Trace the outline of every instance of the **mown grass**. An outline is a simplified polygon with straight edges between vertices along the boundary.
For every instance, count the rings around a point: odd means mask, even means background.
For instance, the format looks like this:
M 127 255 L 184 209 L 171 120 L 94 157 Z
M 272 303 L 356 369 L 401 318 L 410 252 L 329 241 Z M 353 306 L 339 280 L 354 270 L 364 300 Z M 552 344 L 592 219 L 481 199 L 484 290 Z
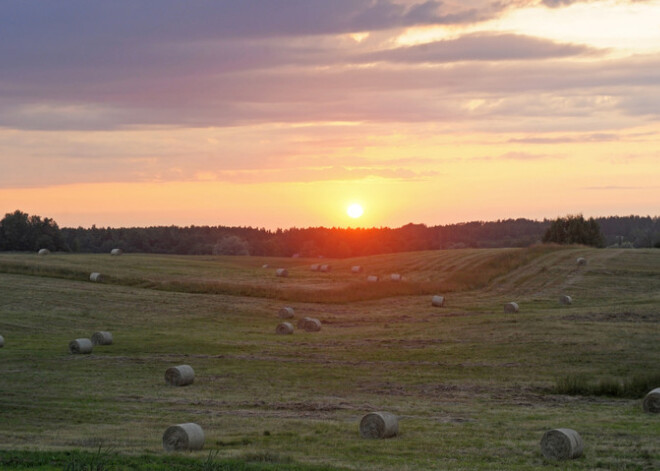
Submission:
M 261 268 L 262 260 L 128 255 L 125 259 L 96 256 L 56 255 L 48 262 L 25 254 L 0 254 L 0 262 L 106 273 L 113 277 L 159 283 L 181 282 L 202 285 L 214 281 L 317 292 L 361 288 L 350 272 L 351 264 L 365 265 L 367 273 L 401 273 L 409 284 L 456 282 L 456 291 L 446 291 L 446 308 L 432 308 L 429 294 L 402 294 L 353 302 L 289 300 L 298 317 L 309 316 L 322 320 L 322 332 L 274 336 L 281 298 L 163 290 L 34 274 L 0 273 L 0 333 L 6 340 L 0 352 L 0 461 L 0 469 L 61 469 L 69 463 L 88 464 L 101 445 L 112 452 L 104 463 L 119 469 L 203 469 L 205 463 L 225 469 L 339 469 L 370 470 L 487 469 L 532 470 L 558 467 L 542 458 L 537 444 L 547 428 L 568 427 L 578 430 L 586 442 L 585 457 L 562 465 L 560 469 L 655 469 L 660 463 L 660 422 L 640 409 L 643 393 L 604 396 L 555 390 L 558 378 L 579 377 L 587 385 L 606 377 L 653 379 L 660 357 L 657 335 L 660 318 L 660 252 L 539 247 L 532 250 L 465 251 L 395 255 L 334 262 L 331 274 L 311 273 L 305 260 L 271 260 L 271 265 L 289 263 L 291 278 L 279 279 Z M 202 452 L 164 455 L 160 440 L 167 425 L 191 421 L 201 424 L 207 436 Z M 390 440 L 361 440 L 356 429 L 363 413 L 383 409 L 400 416 L 400 436 Z M 68 355 L 68 340 L 90 336 L 95 330 L 111 330 L 116 343 L 109 347 L 96 347 L 91 355 Z M 167 367 L 185 363 L 195 367 L 195 384 L 182 388 L 169 388 L 162 378 Z M 513 299 L 521 305 L 520 314 L 504 314 L 502 304 Z M 558 304 L 558 294 L 573 295 L 573 306 Z M 576 268 L 575 256 L 587 256 L 588 267 Z M 52 454 L 57 461 L 38 464 Z

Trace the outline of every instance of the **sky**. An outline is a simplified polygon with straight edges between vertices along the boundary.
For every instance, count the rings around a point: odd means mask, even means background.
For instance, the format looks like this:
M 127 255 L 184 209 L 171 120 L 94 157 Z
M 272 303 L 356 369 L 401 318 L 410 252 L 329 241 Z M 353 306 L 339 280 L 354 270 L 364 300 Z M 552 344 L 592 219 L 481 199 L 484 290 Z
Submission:
M 514 218 L 542 219 L 580 213 L 590 217 L 630 214 L 660 216 L 660 0 L 186 0 L 115 0 L 108 2 L 81 0 L 0 0 L 0 214 L 21 211 L 54 219 L 61 227 L 187 225 L 253 226 L 271 229 L 295 227 L 397 227 L 411 222 L 433 225 Z M 361 204 L 365 214 L 355 220 L 345 213 L 350 204 Z

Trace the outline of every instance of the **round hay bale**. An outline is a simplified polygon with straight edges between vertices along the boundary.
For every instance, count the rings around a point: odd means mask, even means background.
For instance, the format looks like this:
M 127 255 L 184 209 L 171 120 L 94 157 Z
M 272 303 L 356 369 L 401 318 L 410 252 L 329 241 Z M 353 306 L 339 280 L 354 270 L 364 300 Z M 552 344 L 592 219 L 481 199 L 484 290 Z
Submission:
M 98 331 L 93 334 L 91 338 L 93 345 L 111 345 L 113 342 L 113 337 L 111 332 L 105 331 Z
M 119 248 L 115 248 L 111 250 L 110 254 L 113 256 L 119 256 L 123 254 L 123 250 Z
M 319 271 L 320 267 L 320 265 L 318 264 L 314 264 L 310 265 L 310 270 L 313 271 Z
M 650 413 L 660 413 L 660 388 L 655 388 L 646 395 L 643 402 L 643 411 Z
M 360 273 L 364 270 L 363 269 L 361 266 L 357 265 L 351 267 L 351 272 L 354 273 Z
M 281 335 L 288 335 L 293 334 L 294 330 L 294 326 L 291 323 L 287 322 L 283 322 L 279 324 L 278 324 L 276 328 L 276 334 Z
M 432 306 L 437 307 L 444 307 L 445 298 L 442 296 L 438 295 L 434 295 L 432 298 Z
M 2 335 L 0 335 L 0 348 L 4 347 L 4 337 L 3 339 Z
M 205 438 L 203 430 L 198 424 L 192 423 L 184 423 L 171 426 L 167 428 L 163 435 L 162 441 L 164 450 L 168 452 L 177 451 L 184 451 L 201 450 L 204 445 Z
M 284 268 L 279 268 L 277 269 L 276 270 L 276 276 L 281 277 L 288 277 L 288 270 Z
M 43 256 L 50 254 L 50 252 L 48 249 L 44 248 L 43 248 L 38 251 L 38 255 Z
M 395 274 L 391 274 L 390 277 L 391 281 L 397 281 L 397 282 L 402 280 L 402 275 L 398 274 L 399 273 L 393 273 Z
M 579 434 L 573 429 L 562 428 L 546 431 L 542 437 L 540 445 L 542 454 L 546 459 L 553 460 L 564 460 L 577 458 L 581 456 L 583 452 L 583 443 Z
M 90 274 L 90 281 L 95 282 L 101 282 L 103 281 L 103 277 L 101 273 L 95 272 L 94 272 Z
M 587 265 L 587 260 L 584 258 L 582 257 L 578 257 L 580 258 L 577 258 L 576 262 L 578 266 L 582 266 Z
M 93 344 L 91 340 L 86 338 L 80 338 L 74 340 L 69 343 L 69 352 L 72 354 L 90 354 L 93 348 Z
M 269 268 L 269 265 L 268 264 L 264 264 L 263 263 L 262 268 Z
M 572 304 L 572 300 L 571 296 L 565 295 L 561 295 L 559 298 L 559 302 L 564 305 L 570 305 Z
M 278 317 L 284 319 L 289 319 L 294 317 L 294 309 L 291 307 L 286 306 L 279 309 L 278 313 Z
M 504 312 L 507 313 L 515 313 L 519 312 L 519 307 L 517 303 L 513 302 L 509 302 L 504 305 Z
M 387 438 L 395 436 L 398 434 L 398 418 L 393 414 L 386 412 L 371 412 L 362 417 L 359 426 L 359 431 L 362 438 L 376 439 L 379 438 Z
M 319 270 L 322 272 L 327 272 L 331 271 L 331 266 L 328 264 L 322 264 L 321 266 L 320 264 Z
M 307 332 L 316 332 L 321 330 L 321 322 L 317 319 L 309 317 L 304 317 L 298 321 L 297 327 L 306 331 Z
M 379 281 L 379 277 L 375 275 L 370 275 L 368 276 L 367 277 L 367 282 L 377 282 Z
M 189 365 L 178 365 L 180 366 L 171 367 L 166 370 L 165 375 L 165 382 L 172 386 L 184 386 L 192 384 L 194 381 L 194 376 L 195 376 L 193 368 Z

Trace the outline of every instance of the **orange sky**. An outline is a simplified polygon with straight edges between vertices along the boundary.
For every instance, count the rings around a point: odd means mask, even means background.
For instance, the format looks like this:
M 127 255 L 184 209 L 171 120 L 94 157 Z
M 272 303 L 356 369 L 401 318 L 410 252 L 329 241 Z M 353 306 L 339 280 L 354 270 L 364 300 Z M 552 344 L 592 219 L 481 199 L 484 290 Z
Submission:
M 0 15 L 12 19 L 0 58 L 0 213 L 18 210 L 53 218 L 62 226 L 235 225 L 271 228 L 321 226 L 399 226 L 410 222 L 432 224 L 524 217 L 537 219 L 581 212 L 586 216 L 660 215 L 660 1 L 513 1 L 496 4 L 478 0 L 437 2 L 350 0 L 310 0 L 303 9 L 286 0 L 273 0 L 267 13 L 260 2 L 190 2 L 185 11 L 165 0 L 162 15 L 152 16 L 147 2 L 132 10 L 132 22 L 123 21 L 129 4 L 121 1 L 98 5 L 65 1 L 42 17 L 32 13 L 43 4 L 29 1 L 0 6 Z M 353 221 L 345 212 L 350 203 L 362 204 L 365 215 Z M 163 28 L 169 17 L 177 19 L 175 27 Z

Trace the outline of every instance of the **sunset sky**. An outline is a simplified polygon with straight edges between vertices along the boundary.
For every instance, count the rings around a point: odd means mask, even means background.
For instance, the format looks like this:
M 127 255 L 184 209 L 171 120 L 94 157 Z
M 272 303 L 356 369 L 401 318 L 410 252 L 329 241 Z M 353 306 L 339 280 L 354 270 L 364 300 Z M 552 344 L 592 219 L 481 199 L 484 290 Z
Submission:
M 432 1 L 400 0 L 168 0 L 58 1 L 4 0 L 0 2 L 0 216 L 17 209 L 56 220 L 60 226 L 235 225 L 271 228 L 322 226 L 399 226 L 410 222 L 430 225 L 521 217 L 540 219 L 579 213 L 589 216 L 626 215 L 660 215 L 660 0 L 460 0 Z M 345 209 L 354 202 L 364 207 L 364 215 L 352 220 Z

